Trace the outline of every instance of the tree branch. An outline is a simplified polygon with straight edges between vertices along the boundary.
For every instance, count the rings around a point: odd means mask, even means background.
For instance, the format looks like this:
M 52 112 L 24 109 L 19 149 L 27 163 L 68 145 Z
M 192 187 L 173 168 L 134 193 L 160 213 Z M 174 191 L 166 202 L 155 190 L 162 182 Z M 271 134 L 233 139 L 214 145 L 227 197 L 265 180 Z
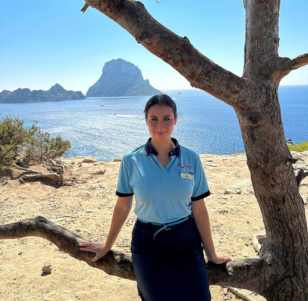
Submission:
M 82 7 L 81 11 L 82 11 L 84 14 L 89 6 L 87 3 Z
M 23 183 L 26 181 L 41 180 L 47 180 L 52 182 L 58 185 L 61 185 L 63 181 L 63 176 L 56 173 L 50 173 L 46 174 L 40 173 L 41 174 L 29 175 L 25 175 L 20 177 L 20 182 Z
M 230 286 L 225 286 L 227 289 L 231 291 L 231 292 L 244 300 L 249 301 L 256 301 L 256 300 L 247 294 L 235 288 L 229 287 Z
M 175 69 L 189 81 L 192 87 L 199 88 L 207 92 L 231 105 L 237 104 L 236 97 L 243 88 L 245 83 L 245 80 L 226 70 L 213 62 L 193 47 L 187 37 L 180 37 L 165 27 L 153 18 L 147 11 L 141 2 L 129 0 L 84 0 L 87 4 L 104 14 L 116 22 L 126 30 L 141 44 L 152 53 L 163 60 Z
M 298 172 L 297 177 L 296 175 L 297 186 L 299 187 L 301 183 L 302 180 L 308 176 L 308 172 L 304 172 L 303 168 L 302 170 L 301 168 Z
M 84 251 L 80 251 L 79 243 L 87 239 L 50 221 L 40 216 L 33 219 L 29 219 L 14 223 L 8 224 L 0 225 L 0 239 L 12 239 L 30 236 L 35 236 L 44 238 L 55 244 L 60 250 L 67 253 L 76 259 L 81 260 L 93 267 L 104 270 L 108 274 L 132 280 L 135 280 L 135 276 L 130 256 L 116 251 L 110 251 L 101 259 L 96 262 L 91 262 L 95 254 Z
M 292 59 L 284 57 L 282 57 L 278 58 L 277 62 L 277 66 L 278 78 L 280 80 L 287 75 L 292 71 L 297 69 L 306 65 L 308 65 L 308 53 L 307 53 L 300 55 Z
M 29 173 L 40 174 L 42 174 L 42 172 L 37 172 L 39 171 L 32 170 L 28 168 L 24 168 L 19 166 L 15 164 L 13 164 L 14 167 L 20 170 L 22 170 Z
M 104 271 L 108 274 L 131 280 L 135 280 L 135 276 L 130 256 L 114 250 L 110 250 L 105 256 L 96 262 L 92 262 L 94 254 L 90 252 L 80 250 L 79 242 L 86 240 L 85 238 L 40 216 L 33 219 L 29 219 L 9 224 L 0 225 L 0 239 L 13 239 L 31 236 L 35 236 L 44 238 L 55 244 L 60 250 L 65 252 L 77 259 L 85 262 L 92 267 L 100 269 Z M 260 278 L 262 267 L 263 269 L 264 258 L 258 259 L 250 259 L 231 261 L 226 264 L 219 265 L 209 262 L 207 268 L 210 284 L 223 285 L 231 286 L 251 290 L 257 292 L 260 288 L 261 279 Z
M 303 54 L 294 58 L 291 60 L 292 66 L 292 70 L 294 70 L 306 65 L 308 65 L 308 53 L 304 53 L 306 54 Z

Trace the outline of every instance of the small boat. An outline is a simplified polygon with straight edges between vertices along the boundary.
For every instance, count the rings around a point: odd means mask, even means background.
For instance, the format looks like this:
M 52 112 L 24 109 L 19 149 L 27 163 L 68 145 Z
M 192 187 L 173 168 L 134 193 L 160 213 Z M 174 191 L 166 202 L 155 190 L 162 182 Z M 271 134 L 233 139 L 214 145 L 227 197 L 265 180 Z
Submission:
M 102 101 L 101 106 L 104 106 L 104 103 Z

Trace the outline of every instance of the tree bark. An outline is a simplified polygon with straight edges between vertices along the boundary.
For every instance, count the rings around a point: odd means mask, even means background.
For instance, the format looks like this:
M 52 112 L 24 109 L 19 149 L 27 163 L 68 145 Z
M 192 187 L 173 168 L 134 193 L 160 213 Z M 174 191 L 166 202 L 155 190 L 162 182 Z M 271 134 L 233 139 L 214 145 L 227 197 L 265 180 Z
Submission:
M 308 300 L 308 241 L 306 217 L 303 201 L 299 193 L 297 182 L 292 165 L 289 163 L 291 156 L 286 144 L 278 97 L 278 87 L 280 78 L 276 63 L 279 59 L 278 54 L 278 21 L 280 1 L 276 0 L 245 0 L 246 14 L 246 33 L 244 77 L 248 79 L 248 84 L 241 94 L 243 108 L 235 108 L 240 125 L 253 186 L 262 214 L 266 232 L 266 239 L 260 251 L 261 257 L 268 253 L 272 258 L 272 264 L 266 268 L 266 280 L 262 285 L 261 294 L 269 300 Z

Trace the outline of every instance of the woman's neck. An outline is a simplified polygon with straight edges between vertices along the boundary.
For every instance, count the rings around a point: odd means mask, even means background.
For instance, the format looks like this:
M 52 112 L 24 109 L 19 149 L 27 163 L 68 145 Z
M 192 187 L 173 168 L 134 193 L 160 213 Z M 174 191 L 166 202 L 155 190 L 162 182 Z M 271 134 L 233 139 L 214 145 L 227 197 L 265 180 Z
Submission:
M 159 155 L 168 155 L 170 151 L 172 151 L 174 149 L 174 145 L 171 139 L 169 140 L 164 141 L 160 141 L 158 142 L 152 139 L 151 142 L 152 147 L 156 150 Z

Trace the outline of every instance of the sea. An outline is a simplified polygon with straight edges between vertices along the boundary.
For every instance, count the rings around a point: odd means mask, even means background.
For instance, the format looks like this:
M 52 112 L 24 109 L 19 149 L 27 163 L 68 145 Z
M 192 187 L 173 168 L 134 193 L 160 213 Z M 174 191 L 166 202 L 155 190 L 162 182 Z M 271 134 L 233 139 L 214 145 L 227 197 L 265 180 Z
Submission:
M 127 152 L 145 143 L 149 136 L 143 112 L 144 106 L 149 97 L 89 98 L 82 100 L 75 100 L 34 103 L 0 104 L 0 121 L 4 116 L 17 117 L 23 120 L 25 127 L 29 127 L 36 121 L 42 130 L 48 132 L 54 137 L 58 135 L 71 142 L 71 148 L 65 157 L 86 156 L 92 156 L 102 161 L 111 161 L 116 158 L 120 158 Z M 245 152 L 238 122 L 235 112 L 230 106 L 201 90 L 193 89 L 189 90 L 170 90 L 164 92 L 174 99 L 178 108 L 178 120 L 172 136 L 178 139 L 180 144 L 194 150 L 200 154 L 208 154 L 225 155 Z M 279 93 L 282 115 L 286 139 L 291 139 L 296 143 L 303 141 L 308 141 L 308 85 L 306 86 L 280 86 Z

